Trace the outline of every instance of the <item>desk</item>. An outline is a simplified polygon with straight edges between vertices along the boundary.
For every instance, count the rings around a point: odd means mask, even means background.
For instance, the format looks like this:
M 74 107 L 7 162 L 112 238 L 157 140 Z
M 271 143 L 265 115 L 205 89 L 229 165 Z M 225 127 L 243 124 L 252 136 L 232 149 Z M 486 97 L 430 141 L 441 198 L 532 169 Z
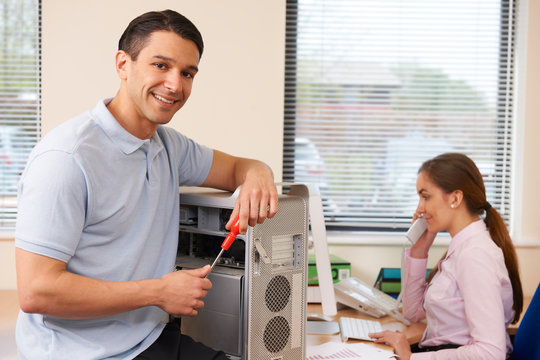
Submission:
M 341 316 L 360 318 L 380 321 L 382 325 L 398 322 L 393 318 L 388 316 L 378 319 L 365 315 L 354 309 L 347 307 L 339 310 L 337 315 L 333 317 L 333 321 L 338 321 Z M 410 344 L 418 343 L 421 339 L 426 326 L 422 321 L 421 323 L 414 323 L 402 330 Z M 306 346 L 312 346 L 319 345 L 330 341 L 337 342 L 341 342 L 341 338 L 339 334 L 333 335 L 326 335 L 307 333 L 306 338 Z M 507 331 L 511 336 L 515 334 L 524 315 L 532 299 L 532 296 L 525 296 L 524 299 L 523 309 L 520 320 L 516 324 L 512 324 L 508 327 Z M 319 304 L 308 304 L 307 313 L 322 313 L 322 306 Z M 351 339 L 347 342 L 362 342 L 383 348 L 389 350 L 393 349 L 387 345 L 375 344 L 369 341 Z
M 523 303 L 523 309 L 519 320 L 516 324 L 512 324 L 508 327 L 507 331 L 511 336 L 515 335 L 517 330 L 526 311 L 532 299 L 532 296 L 524 296 Z
M 339 310 L 337 315 L 333 317 L 333 321 L 339 321 L 340 316 L 352 317 L 379 321 L 382 325 L 399 322 L 390 316 L 377 319 L 363 314 L 356 310 L 348 307 Z M 420 341 L 426 326 L 424 323 L 414 323 L 402 330 L 410 344 L 417 343 Z M 328 342 L 341 342 L 341 338 L 339 334 L 331 335 L 326 335 L 307 333 L 306 338 L 306 344 L 308 347 L 322 344 Z M 322 313 L 322 308 L 320 304 L 308 304 L 307 313 Z M 388 350 L 392 350 L 392 348 L 386 345 L 380 344 L 376 344 L 372 342 L 353 339 L 349 339 L 348 343 L 361 342 L 380 347 Z

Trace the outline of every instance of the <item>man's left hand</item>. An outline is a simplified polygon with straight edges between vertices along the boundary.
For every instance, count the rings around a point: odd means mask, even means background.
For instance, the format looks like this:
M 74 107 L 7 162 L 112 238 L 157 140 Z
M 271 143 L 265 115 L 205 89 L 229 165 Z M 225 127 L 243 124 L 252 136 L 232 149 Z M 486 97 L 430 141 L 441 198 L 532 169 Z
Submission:
M 254 226 L 262 223 L 268 218 L 274 217 L 278 210 L 278 196 L 276 187 L 270 169 L 265 166 L 252 168 L 246 175 L 245 181 L 242 185 L 231 216 L 225 228 L 230 229 L 233 220 L 238 214 L 240 219 L 240 224 L 239 229 L 242 234 L 246 232 L 248 226 Z

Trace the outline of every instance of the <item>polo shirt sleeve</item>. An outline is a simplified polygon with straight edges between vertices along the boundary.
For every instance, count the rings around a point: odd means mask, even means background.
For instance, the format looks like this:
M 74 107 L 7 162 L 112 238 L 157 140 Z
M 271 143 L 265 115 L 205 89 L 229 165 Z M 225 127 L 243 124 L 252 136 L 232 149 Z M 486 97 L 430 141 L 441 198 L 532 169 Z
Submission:
M 71 153 L 60 151 L 47 151 L 31 158 L 20 181 L 18 202 L 18 215 L 15 236 L 15 244 L 18 248 L 38 254 L 50 257 L 67 263 L 74 253 L 80 239 L 85 220 L 87 192 L 85 179 L 82 171 Z
M 213 150 L 206 146 L 200 144 L 173 129 L 166 127 L 160 127 L 160 135 L 164 144 L 171 157 L 176 157 L 175 164 L 178 164 L 179 186 L 197 186 L 202 184 L 207 178 L 211 168 L 213 160 Z
M 190 139 L 187 138 L 186 155 L 182 160 L 179 171 L 180 175 L 180 185 L 201 185 L 207 178 L 211 168 L 213 160 L 213 150 L 203 145 L 197 143 Z

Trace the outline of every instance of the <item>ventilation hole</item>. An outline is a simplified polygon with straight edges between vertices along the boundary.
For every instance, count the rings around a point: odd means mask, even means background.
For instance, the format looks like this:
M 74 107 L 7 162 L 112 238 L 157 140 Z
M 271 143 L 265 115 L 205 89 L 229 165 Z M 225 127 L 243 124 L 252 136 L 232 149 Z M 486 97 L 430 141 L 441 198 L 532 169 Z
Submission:
M 265 302 L 269 310 L 273 312 L 277 312 L 282 310 L 288 303 L 291 292 L 291 287 L 289 281 L 285 277 L 280 275 L 273 278 L 271 280 L 267 286 L 265 294 Z
M 266 326 L 264 332 L 264 343 L 267 350 L 273 353 L 281 351 L 286 345 L 288 341 L 290 334 L 290 328 L 288 323 L 286 319 L 282 316 L 278 316 L 271 319 Z

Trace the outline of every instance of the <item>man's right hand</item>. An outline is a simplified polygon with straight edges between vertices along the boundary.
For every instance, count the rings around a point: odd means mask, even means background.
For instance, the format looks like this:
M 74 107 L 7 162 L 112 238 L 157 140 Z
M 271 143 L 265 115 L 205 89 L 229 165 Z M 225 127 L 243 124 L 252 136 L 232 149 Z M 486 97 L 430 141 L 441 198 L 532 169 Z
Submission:
M 163 290 L 160 295 L 161 299 L 160 303 L 160 307 L 169 314 L 187 316 L 197 316 L 198 310 L 204 308 L 204 303 L 201 299 L 205 297 L 207 293 L 212 287 L 210 280 L 204 278 L 208 273 L 210 269 L 210 264 L 201 268 L 190 270 L 182 270 L 167 274 L 160 279 L 164 282 Z
M 64 262 L 17 248 L 16 253 L 17 278 L 19 298 L 19 304 L 23 312 L 36 313 L 68 319 L 87 319 L 107 316 L 133 310 L 147 306 L 158 306 L 169 313 L 176 315 L 193 316 L 197 315 L 197 309 L 203 308 L 204 304 L 201 299 L 205 297 L 212 284 L 208 279 L 204 278 L 210 269 L 209 265 L 199 269 L 179 271 L 165 275 L 161 278 L 132 281 L 104 281 L 68 272 Z

